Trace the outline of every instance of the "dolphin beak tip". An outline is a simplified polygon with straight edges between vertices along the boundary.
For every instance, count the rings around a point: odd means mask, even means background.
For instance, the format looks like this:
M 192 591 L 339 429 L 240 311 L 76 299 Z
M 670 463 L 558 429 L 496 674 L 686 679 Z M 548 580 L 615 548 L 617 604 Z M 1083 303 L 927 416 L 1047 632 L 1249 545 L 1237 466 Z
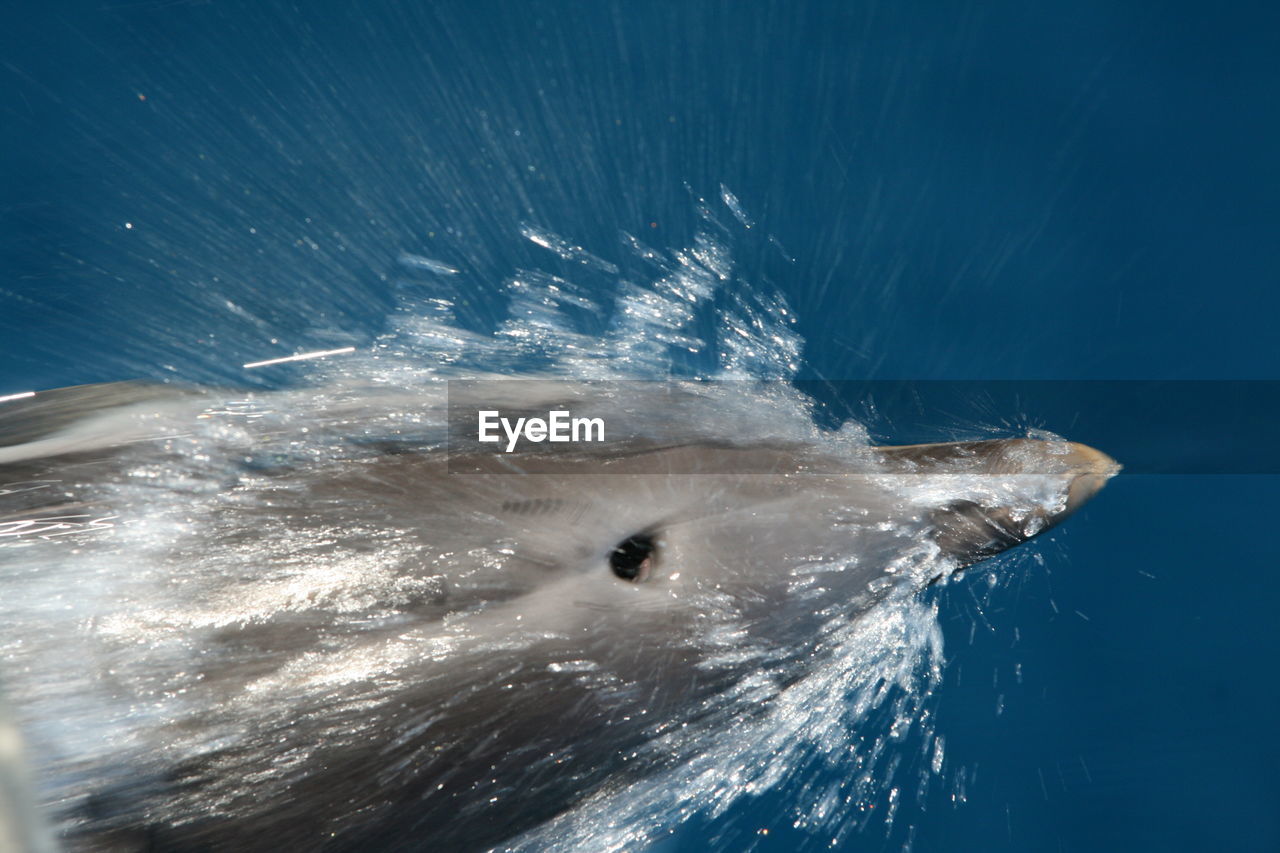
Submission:
M 1069 489 L 1067 512 L 1072 512 L 1099 492 L 1113 476 L 1119 473 L 1122 467 L 1117 461 L 1108 455 L 1085 444 L 1071 442 L 1067 460 L 1072 470 L 1076 472 Z

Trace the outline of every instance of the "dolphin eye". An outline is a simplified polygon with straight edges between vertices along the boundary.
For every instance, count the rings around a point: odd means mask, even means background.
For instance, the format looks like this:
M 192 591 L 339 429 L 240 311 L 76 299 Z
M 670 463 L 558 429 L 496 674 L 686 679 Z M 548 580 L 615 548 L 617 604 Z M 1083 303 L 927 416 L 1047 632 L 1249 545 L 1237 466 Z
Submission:
M 629 537 L 618 544 L 609 554 L 610 568 L 617 577 L 630 581 L 641 581 L 647 579 L 651 572 L 657 544 L 654 535 L 647 533 L 639 533 Z

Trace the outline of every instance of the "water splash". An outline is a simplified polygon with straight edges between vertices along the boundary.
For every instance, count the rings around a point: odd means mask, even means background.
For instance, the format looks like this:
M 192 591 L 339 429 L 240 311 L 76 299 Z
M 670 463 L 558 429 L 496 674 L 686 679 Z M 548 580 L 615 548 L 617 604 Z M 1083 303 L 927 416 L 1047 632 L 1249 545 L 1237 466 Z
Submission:
M 432 577 L 411 588 L 396 568 L 416 555 L 408 530 L 308 527 L 264 541 L 242 539 L 227 515 L 246 508 L 223 487 L 230 476 L 248 488 L 271 488 L 271 472 L 287 466 L 317 484 L 357 439 L 372 444 L 413 437 L 421 448 L 442 442 L 445 381 L 496 376 L 607 380 L 734 379 L 733 383 L 707 384 L 688 411 L 635 412 L 632 425 L 656 437 L 670 431 L 687 440 L 724 437 L 723 423 L 735 423 L 742 443 L 780 439 L 854 456 L 867 445 L 866 432 L 853 422 L 836 432 L 816 428 L 810 400 L 787 383 L 801 367 L 803 344 L 784 298 L 744 279 L 735 262 L 734 235 L 699 198 L 702 226 L 687 245 L 659 250 L 623 234 L 618 264 L 544 228 L 523 227 L 522 237 L 583 269 L 581 281 L 560 269 L 517 268 L 506 280 L 507 314 L 488 330 L 459 322 L 458 292 L 467 274 L 443 262 L 405 252 L 399 265 L 432 281 L 406 297 L 375 345 L 333 360 L 297 362 L 305 387 L 286 391 L 214 395 L 193 422 L 176 423 L 159 459 L 140 453 L 114 488 L 113 502 L 133 509 L 128 522 L 71 531 L 99 537 L 81 553 L 31 549 L 0 615 L 43 613 L 59 635 L 86 623 L 115 646 L 117 676 L 147 688 L 144 701 L 86 702 L 75 686 L 16 695 L 28 711 L 30 737 L 57 773 L 44 784 L 64 792 L 86 768 L 148 766 L 146 731 L 184 718 L 189 630 L 237 630 L 289 612 L 304 626 L 314 613 L 373 622 L 392 618 L 397 601 L 432 599 Z M 942 643 L 934 608 L 904 593 L 851 620 L 846 607 L 821 612 L 809 668 L 800 673 L 750 642 L 740 624 L 709 595 L 702 645 L 710 668 L 752 667 L 750 674 L 717 696 L 697 722 L 652 731 L 637 759 L 661 771 L 604 791 L 510 845 L 510 849 L 632 849 L 653 843 L 696 814 L 714 819 L 738 802 L 787 784 L 804 792 L 785 820 L 823 846 L 843 841 L 875 819 L 891 829 L 909 798 L 944 770 L 944 746 L 933 733 L 929 704 L 941 678 Z M 424 654 L 400 645 L 346 670 L 337 659 L 309 676 L 319 694 Z M 857 555 L 831 553 L 825 563 L 786 566 L 795 602 L 808 602 L 823 572 L 837 571 Z M 238 577 L 246 565 L 271 567 L 246 593 L 229 602 L 206 594 Z M 941 572 L 936 547 L 902 555 L 901 573 L 925 577 Z M 173 747 L 209 754 L 235 738 L 229 727 Z M 553 662 L 564 677 L 605 678 L 588 657 Z M 925 747 L 921 762 L 904 761 L 903 743 L 911 731 Z M 727 188 L 721 199 L 744 230 L 751 224 Z M 49 590 L 70 578 L 80 587 L 74 602 Z M 182 554 L 196 577 L 171 577 L 175 553 Z M 116 615 L 102 602 L 148 603 Z M 141 635 L 150 638 L 146 654 L 124 654 Z M 903 497 L 925 504 L 940 496 L 918 490 Z M 9 642 L 0 651 L 17 660 L 28 652 Z M 210 538 L 223 544 L 212 555 L 198 551 Z M 48 540 L 27 530 L 21 545 Z
M 925 743 L 934 743 L 930 703 L 942 679 L 942 639 L 935 606 L 902 597 L 887 602 L 853 622 L 830 625 L 822 650 L 824 662 L 800 680 L 779 691 L 766 669 L 737 687 L 734 706 L 739 715 L 724 719 L 719 730 L 679 730 L 656 740 L 651 747 L 680 758 L 670 770 L 619 790 L 598 795 L 569 813 L 502 848 L 513 851 L 635 850 L 658 842 L 691 817 L 718 818 L 744 798 L 757 797 L 781 785 L 801 783 L 803 793 L 788 815 L 767 815 L 764 824 L 787 823 L 811 836 L 815 846 L 838 847 L 879 813 L 886 829 L 891 827 L 901 803 L 901 785 L 916 788 L 942 772 L 940 756 L 915 780 L 902 767 L 901 745 L 913 728 Z M 751 827 L 725 849 L 750 849 L 756 841 L 757 827 Z M 755 702 L 765 710 L 752 716 L 741 711 Z
M 899 594 L 851 623 L 833 615 L 824 630 L 821 665 L 795 683 L 784 684 L 765 666 L 726 697 L 719 729 L 703 726 L 663 733 L 648 748 L 667 755 L 672 769 L 601 795 L 504 847 L 510 850 L 631 850 L 658 842 L 696 814 L 714 820 L 744 798 L 758 797 L 782 784 L 800 785 L 804 793 L 785 820 L 810 836 L 815 846 L 837 846 L 875 820 L 888 832 L 907 800 L 921 802 L 931 779 L 942 776 L 945 760 L 944 740 L 935 734 L 931 708 L 945 662 L 936 605 Z M 724 227 L 707 201 L 698 199 L 702 227 L 689 245 L 663 250 L 623 233 L 622 250 L 651 273 L 644 282 L 621 279 L 618 267 L 544 227 L 522 226 L 523 237 L 559 256 L 614 278 L 613 297 L 600 296 L 600 289 L 540 269 L 520 269 L 507 280 L 508 310 L 491 334 L 462 330 L 447 299 L 435 299 L 405 307 L 369 362 L 344 364 L 344 377 L 414 373 L 419 380 L 481 376 L 497 372 L 578 379 L 693 379 L 782 380 L 743 385 L 716 400 L 714 422 L 679 419 L 685 435 L 721 435 L 724 420 L 744 424 L 743 440 L 781 437 L 856 451 L 868 443 L 866 431 L 854 421 L 831 433 L 813 427 L 811 400 L 784 384 L 801 369 L 803 344 L 784 296 L 743 280 L 734 262 L 733 239 L 745 233 Z M 722 184 L 720 198 L 743 229 L 755 227 L 735 195 Z M 923 761 L 903 763 L 902 747 L 911 731 L 924 750 Z M 797 569 L 797 596 L 812 575 Z M 918 493 L 911 497 L 923 504 L 938 495 Z M 751 847 L 752 833 L 732 845 Z

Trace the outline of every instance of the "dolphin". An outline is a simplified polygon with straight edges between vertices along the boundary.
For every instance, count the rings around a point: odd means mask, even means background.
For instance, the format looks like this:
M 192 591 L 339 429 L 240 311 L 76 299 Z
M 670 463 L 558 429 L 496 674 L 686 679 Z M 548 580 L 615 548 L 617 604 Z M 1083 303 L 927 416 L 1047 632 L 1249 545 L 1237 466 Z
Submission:
M 0 406 L 0 680 L 19 730 L 41 820 L 72 850 L 481 850 L 505 845 L 602 791 L 613 791 L 689 757 L 670 735 L 693 727 L 722 727 L 762 706 L 734 688 L 764 670 L 774 697 L 823 661 L 823 639 L 890 598 L 907 596 L 1054 527 L 1099 491 L 1119 466 L 1100 451 L 1064 440 L 1021 438 L 900 446 L 759 429 L 727 440 L 665 415 L 674 398 L 684 414 L 716 403 L 694 392 L 626 405 L 669 425 L 600 447 L 529 451 L 514 458 L 443 438 L 444 391 L 339 387 L 250 394 L 126 384 L 65 389 Z M 536 407 L 548 390 L 526 384 L 508 407 Z M 600 411 L 621 405 L 617 397 L 591 392 L 575 399 Z

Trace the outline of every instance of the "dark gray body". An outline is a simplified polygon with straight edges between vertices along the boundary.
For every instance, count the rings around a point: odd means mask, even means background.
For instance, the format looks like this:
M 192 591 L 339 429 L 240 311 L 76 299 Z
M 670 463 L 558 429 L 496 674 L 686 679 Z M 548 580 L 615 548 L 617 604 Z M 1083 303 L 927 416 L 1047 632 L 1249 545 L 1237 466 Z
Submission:
M 1034 536 L 1070 513 L 1115 471 L 1109 458 L 1075 444 L 1024 440 L 899 448 L 849 448 L 809 443 L 670 444 L 553 456 L 447 458 L 433 445 L 332 444 L 375 418 L 366 411 L 355 417 L 341 393 L 292 420 L 250 406 L 244 419 L 220 396 L 98 388 L 11 411 L 0 453 L 0 590 L 5 637 L 1 661 L 48 818 L 71 848 L 121 850 L 480 849 L 504 843 L 592 794 L 689 758 L 664 735 L 687 726 L 723 727 L 761 709 L 733 691 L 746 676 L 766 671 L 775 692 L 823 661 L 823 637 L 887 596 L 911 594 L 944 574 Z M 623 580 L 610 571 L 610 552 L 638 532 L 657 543 L 641 580 Z

